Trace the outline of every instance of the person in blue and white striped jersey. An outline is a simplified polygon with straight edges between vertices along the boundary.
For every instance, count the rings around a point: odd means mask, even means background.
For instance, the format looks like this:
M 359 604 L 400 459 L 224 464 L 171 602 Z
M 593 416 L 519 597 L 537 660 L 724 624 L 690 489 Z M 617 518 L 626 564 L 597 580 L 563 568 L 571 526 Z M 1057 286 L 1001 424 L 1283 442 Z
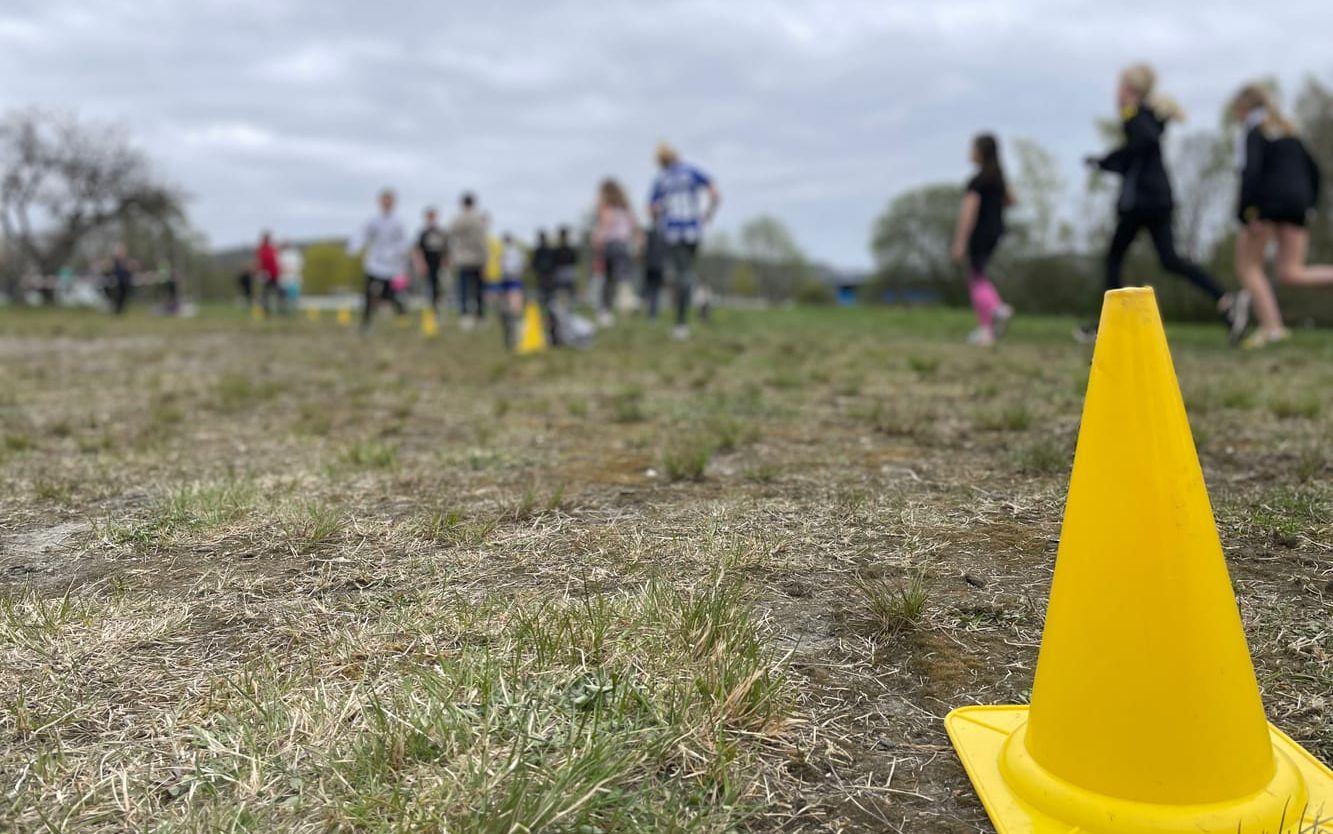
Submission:
M 714 216 L 720 202 L 720 194 L 712 179 L 700 169 L 682 161 L 674 148 L 662 142 L 657 148 L 656 155 L 660 170 L 653 184 L 649 202 L 650 213 L 662 230 L 667 246 L 667 259 L 675 291 L 676 324 L 673 334 L 678 341 L 688 338 L 688 317 L 696 281 L 694 264 L 704 227 Z

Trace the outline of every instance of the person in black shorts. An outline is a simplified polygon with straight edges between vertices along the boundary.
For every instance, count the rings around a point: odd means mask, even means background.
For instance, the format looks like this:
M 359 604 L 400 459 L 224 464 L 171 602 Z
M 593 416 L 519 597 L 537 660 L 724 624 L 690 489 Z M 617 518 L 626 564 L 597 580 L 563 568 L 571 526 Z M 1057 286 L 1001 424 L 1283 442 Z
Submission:
M 987 266 L 1005 232 L 1004 211 L 1013 201 L 1000 163 L 998 142 L 992 134 L 980 134 L 973 139 L 970 159 L 979 169 L 967 184 L 956 225 L 951 252 L 953 263 L 967 265 L 969 293 L 979 324 L 969 337 L 969 343 L 980 346 L 989 346 L 1002 334 L 1014 311 L 1003 301 L 987 274 Z
M 1262 347 L 1289 338 L 1275 295 L 1263 268 L 1270 243 L 1276 242 L 1276 275 L 1283 283 L 1306 286 L 1333 285 L 1333 266 L 1306 264 L 1310 239 L 1306 219 L 1317 204 L 1321 183 L 1318 166 L 1265 85 L 1248 83 L 1232 98 L 1231 117 L 1243 127 L 1238 154 L 1241 170 L 1237 215 L 1242 227 L 1237 239 L 1236 260 L 1238 275 L 1247 292 L 1252 295 L 1259 328 L 1245 341 L 1245 347 Z
M 1121 72 L 1116 100 L 1122 117 L 1123 144 L 1105 156 L 1091 156 L 1084 159 L 1090 167 L 1117 174 L 1121 177 L 1121 189 L 1117 203 L 1117 222 L 1105 259 L 1105 288 L 1109 290 L 1123 287 L 1121 273 L 1125 256 L 1141 229 L 1148 232 L 1163 269 L 1184 279 L 1212 298 L 1233 339 L 1238 338 L 1244 327 L 1243 316 L 1233 316 L 1236 299 L 1227 293 L 1208 272 L 1176 252 L 1172 223 L 1174 204 L 1171 183 L 1163 160 L 1162 137 L 1169 123 L 1183 118 L 1183 112 L 1175 102 L 1156 91 L 1156 72 L 1148 64 L 1135 64 Z M 1077 327 L 1074 337 L 1082 342 L 1091 342 L 1096 336 L 1096 322 Z
M 424 213 L 424 224 L 413 250 L 413 260 L 417 273 L 423 277 L 426 291 L 431 309 L 438 313 L 440 301 L 440 277 L 442 270 L 446 267 L 448 258 L 448 232 L 438 225 L 438 211 L 433 207 L 428 207 Z

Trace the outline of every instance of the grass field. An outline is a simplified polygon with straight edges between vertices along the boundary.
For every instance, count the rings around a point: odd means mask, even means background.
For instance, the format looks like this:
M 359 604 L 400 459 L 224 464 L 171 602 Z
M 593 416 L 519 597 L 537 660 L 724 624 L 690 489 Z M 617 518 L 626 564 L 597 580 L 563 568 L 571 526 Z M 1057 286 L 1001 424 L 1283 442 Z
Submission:
M 0 831 L 490 832 L 781 831 L 972 832 L 990 829 L 940 723 L 953 705 L 1025 701 L 1029 693 L 1090 353 L 1067 338 L 1072 320 L 1019 320 L 1009 341 L 991 352 L 964 347 L 970 317 L 962 311 L 812 310 L 724 314 L 685 345 L 637 321 L 604 335 L 593 350 L 514 359 L 501 352 L 498 329 L 426 340 L 384 319 L 367 341 L 329 321 L 251 322 L 240 311 L 215 309 L 192 321 L 35 311 L 0 312 Z M 1325 762 L 1333 761 L 1333 487 L 1333 332 L 1299 333 L 1291 344 L 1256 355 L 1227 350 L 1217 329 L 1185 326 L 1169 334 L 1270 718 Z

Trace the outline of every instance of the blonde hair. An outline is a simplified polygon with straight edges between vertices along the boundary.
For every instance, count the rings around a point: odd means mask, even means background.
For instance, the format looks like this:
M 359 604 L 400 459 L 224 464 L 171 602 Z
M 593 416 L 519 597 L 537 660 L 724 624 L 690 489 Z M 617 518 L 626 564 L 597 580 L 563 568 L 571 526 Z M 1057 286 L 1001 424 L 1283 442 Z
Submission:
M 1147 63 L 1137 63 L 1123 69 L 1120 77 L 1121 83 L 1137 94 L 1145 105 L 1163 121 L 1185 121 L 1186 113 L 1175 99 L 1156 90 L 1157 76 L 1155 69 Z
M 1296 131 L 1292 122 L 1282 111 L 1270 86 L 1260 82 L 1252 82 L 1241 87 L 1232 99 L 1232 112 L 1241 111 L 1247 114 L 1257 108 L 1263 108 L 1265 115 L 1260 127 L 1264 134 L 1271 139 L 1294 135 Z
M 664 141 L 658 143 L 655 153 L 657 161 L 664 167 L 673 164 L 679 160 L 679 156 L 675 148 Z

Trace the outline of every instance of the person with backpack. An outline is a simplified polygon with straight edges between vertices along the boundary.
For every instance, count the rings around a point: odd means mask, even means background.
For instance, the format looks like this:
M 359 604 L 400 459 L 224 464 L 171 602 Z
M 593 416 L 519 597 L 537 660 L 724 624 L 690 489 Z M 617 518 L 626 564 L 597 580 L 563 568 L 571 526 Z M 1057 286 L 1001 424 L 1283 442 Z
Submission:
M 1289 339 L 1272 286 L 1265 272 L 1265 257 L 1270 245 L 1276 243 L 1275 274 L 1282 283 L 1298 286 L 1333 286 L 1333 265 L 1308 265 L 1309 240 L 1307 219 L 1317 204 L 1321 185 L 1320 170 L 1293 126 L 1265 85 L 1253 83 L 1243 86 L 1232 99 L 1230 117 L 1243 128 L 1237 144 L 1240 175 L 1237 216 L 1242 227 L 1236 241 L 1236 269 L 1243 286 L 1252 296 L 1258 327 L 1244 342 L 1244 347 L 1259 348 Z

